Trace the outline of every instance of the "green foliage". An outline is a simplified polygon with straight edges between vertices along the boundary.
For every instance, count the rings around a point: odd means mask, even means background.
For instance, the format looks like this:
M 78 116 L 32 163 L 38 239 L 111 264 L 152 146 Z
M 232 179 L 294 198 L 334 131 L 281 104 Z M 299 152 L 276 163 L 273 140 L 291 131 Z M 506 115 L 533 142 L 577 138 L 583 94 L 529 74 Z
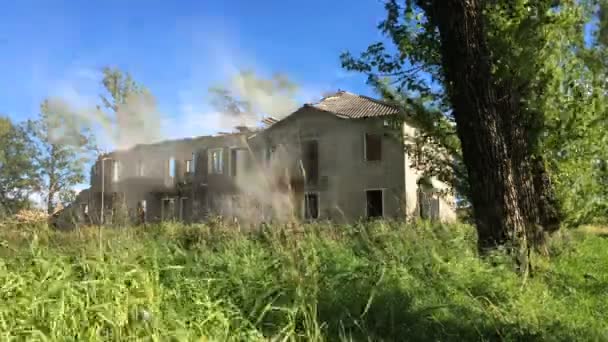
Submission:
M 77 196 L 77 192 L 72 189 L 68 189 L 59 193 L 59 202 L 65 207 L 66 207 L 75 201 Z
M 608 121 L 606 106 L 606 64 L 607 1 L 595 1 L 511 0 L 488 2 L 486 13 L 486 31 L 495 77 L 504 86 L 517 88 L 519 100 L 524 103 L 522 115 L 516 119 L 526 123 L 533 154 L 544 157 L 561 206 L 568 222 L 576 224 L 608 216 L 608 188 L 602 185 L 606 178 L 603 166 L 608 158 L 607 135 L 603 128 Z M 428 162 L 425 168 L 427 173 L 452 182 L 461 196 L 467 197 L 468 187 L 450 104 L 445 89 L 440 57 L 438 32 L 425 14 L 426 1 L 404 1 L 390 0 L 385 3 L 387 18 L 377 26 L 388 40 L 372 44 L 357 58 L 346 52 L 341 57 L 345 69 L 366 73 L 369 82 L 384 97 L 402 106 L 408 115 L 404 119 L 422 131 L 423 143 L 430 147 L 423 151 Z M 596 27 L 592 44 L 585 40 L 585 30 Z M 446 151 L 453 157 L 447 159 L 436 151 Z
M 13 213 L 20 209 L 29 205 L 29 201 L 28 196 L 36 189 L 36 179 L 35 166 L 32 161 L 35 153 L 35 150 L 23 127 L 14 125 L 9 118 L 0 117 L 0 217 L 7 214 Z
M 106 67 L 102 70 L 103 76 L 102 83 L 109 96 L 101 95 L 100 96 L 104 107 L 115 112 L 119 111 L 119 106 L 127 103 L 131 94 L 146 92 L 146 89 L 136 83 L 130 74 L 124 72 L 117 68 Z
M 299 88 L 285 74 L 277 73 L 268 78 L 263 77 L 250 70 L 241 70 L 225 84 L 213 86 L 209 89 L 210 103 L 218 112 L 223 114 L 228 123 L 250 126 L 255 124 L 260 115 L 273 116 L 279 118 L 289 113 L 298 106 L 294 98 Z
M 582 33 L 585 25 L 590 25 L 589 21 L 598 15 L 595 0 L 578 4 L 564 4 L 565 11 L 555 18 L 553 25 L 560 25 L 561 31 L 553 30 L 554 34 L 547 38 L 548 53 L 542 56 L 541 68 L 545 74 L 551 74 L 551 78 L 543 77 L 548 81 L 536 87 L 538 94 L 530 101 L 530 106 L 544 114 L 544 129 L 540 142 L 554 176 L 554 183 L 568 221 L 572 225 L 600 220 L 608 216 L 608 189 L 605 185 L 606 179 L 605 161 L 608 160 L 608 136 L 603 128 L 608 122 L 608 111 L 606 99 L 608 68 L 606 62 L 606 45 L 602 42 L 603 26 L 607 25 L 599 12 L 600 23 L 590 42 L 586 42 Z
M 32 159 L 37 170 L 40 191 L 47 196 L 47 211 L 52 213 L 60 197 L 66 197 L 61 193 L 72 191 L 72 187 L 83 182 L 85 178 L 85 165 L 90 157 L 90 153 L 94 148 L 94 143 L 92 135 L 84 123 L 73 119 L 77 116 L 69 112 L 62 102 L 51 98 L 42 102 L 39 118 L 35 120 L 28 120 L 27 125 L 28 134 L 36 146 L 36 152 Z
M 402 5 L 398 0 L 385 1 L 386 17 L 377 27 L 388 40 L 372 44 L 357 59 L 348 52 L 341 54 L 342 64 L 346 69 L 363 73 L 368 76 L 368 82 L 384 98 L 402 107 L 405 115 L 400 119 L 419 130 L 414 142 L 406 150 L 413 161 L 424 159 L 424 164 L 416 163 L 416 168 L 422 171 L 428 176 L 433 176 L 452 185 L 460 197 L 467 202 L 469 198 L 469 186 L 460 148 L 460 142 L 456 134 L 456 126 L 447 94 L 444 90 L 438 31 L 435 26 L 427 20 L 423 9 L 414 1 L 404 1 Z
M 483 260 L 477 257 L 474 228 L 464 225 L 432 225 L 423 221 L 414 225 L 386 222 L 351 226 L 309 225 L 295 231 L 276 226 L 262 231 L 240 232 L 233 227 L 185 226 L 174 224 L 122 230 L 96 229 L 59 233 L 37 227 L 6 229 L 0 232 L 0 339 L 46 340 L 126 340 L 130 339 L 181 340 L 203 339 L 229 341 L 256 340 L 366 340 L 461 341 L 465 340 L 598 341 L 608 339 L 607 306 L 604 296 L 608 283 L 607 252 L 604 237 L 587 234 L 571 234 L 556 238 L 549 244 L 551 261 L 539 257 L 533 277 L 524 282 L 512 271 L 511 258 L 499 251 Z
M 102 105 L 98 107 L 98 120 L 109 135 L 113 144 L 120 148 L 139 143 L 147 143 L 156 141 L 161 138 L 160 116 L 157 110 L 156 99 L 148 89 L 134 80 L 131 74 L 114 67 L 106 67 L 102 69 L 103 76 L 101 82 L 105 93 L 100 94 Z

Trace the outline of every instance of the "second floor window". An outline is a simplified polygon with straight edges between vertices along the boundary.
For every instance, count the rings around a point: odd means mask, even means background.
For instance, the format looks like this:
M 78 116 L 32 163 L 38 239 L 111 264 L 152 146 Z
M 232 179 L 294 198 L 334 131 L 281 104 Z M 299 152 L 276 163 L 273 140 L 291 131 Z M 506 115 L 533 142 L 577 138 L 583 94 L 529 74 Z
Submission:
M 137 171 L 137 176 L 142 177 L 146 174 L 145 173 L 144 164 L 142 160 L 138 161 L 137 166 L 136 173 Z
M 116 182 L 119 180 L 119 172 L 120 170 L 119 165 L 119 161 L 113 161 L 112 166 L 112 179 L 115 183 Z
M 196 171 L 196 164 L 197 154 L 198 153 L 194 152 L 192 154 L 191 164 L 190 162 L 191 166 L 190 172 L 192 173 L 195 173 Z
M 310 140 L 305 142 L 302 147 L 302 157 L 305 171 L 306 175 L 306 181 L 315 185 L 318 179 L 319 159 L 318 141 L 314 140 Z
M 304 218 L 307 219 L 318 219 L 319 217 L 319 197 L 317 193 L 306 193 L 304 199 Z
M 264 159 L 266 163 L 267 164 L 269 164 L 271 162 L 273 153 L 275 152 L 276 148 L 276 146 L 271 146 L 264 149 Z
M 382 157 L 382 137 L 378 134 L 374 134 L 366 133 L 365 136 L 364 147 L 365 147 L 364 151 L 365 161 L 381 161 Z
M 169 160 L 169 177 L 171 178 L 175 177 L 175 160 L 172 156 Z
M 214 174 L 222 174 L 223 172 L 223 157 L 222 150 L 220 149 L 213 149 L 215 150 L 210 150 L 209 155 L 209 173 Z

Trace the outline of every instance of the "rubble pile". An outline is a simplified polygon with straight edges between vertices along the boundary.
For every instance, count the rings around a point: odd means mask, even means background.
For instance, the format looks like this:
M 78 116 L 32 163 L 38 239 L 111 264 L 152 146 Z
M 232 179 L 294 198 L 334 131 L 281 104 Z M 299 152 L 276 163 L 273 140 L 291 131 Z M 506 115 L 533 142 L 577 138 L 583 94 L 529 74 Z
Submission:
M 41 210 L 31 209 L 22 209 L 14 215 L 14 220 L 19 223 L 26 224 L 30 224 L 43 223 L 47 221 L 49 217 L 47 213 Z

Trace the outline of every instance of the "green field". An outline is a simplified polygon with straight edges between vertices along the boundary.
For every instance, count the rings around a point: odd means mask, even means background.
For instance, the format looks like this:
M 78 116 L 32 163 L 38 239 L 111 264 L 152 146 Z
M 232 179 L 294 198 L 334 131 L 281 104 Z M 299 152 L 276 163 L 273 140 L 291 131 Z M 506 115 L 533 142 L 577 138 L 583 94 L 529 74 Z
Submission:
M 297 231 L 274 227 L 254 232 L 240 232 L 234 228 L 169 224 L 144 228 L 104 229 L 100 238 L 96 227 L 68 233 L 47 231 L 44 227 L 22 226 L 3 227 L 0 234 L 0 340 L 51 340 L 74 341 L 99 340 L 213 340 L 217 341 L 240 340 L 367 340 L 458 341 L 469 340 L 608 341 L 608 240 L 594 232 L 568 231 L 553 239 L 549 245 L 550 257 L 536 257 L 534 275 L 524 282 L 513 271 L 509 259 L 500 253 L 482 260 L 475 255 L 474 228 L 464 225 L 399 224 L 378 222 L 365 225 L 345 226 L 319 225 L 298 227 Z

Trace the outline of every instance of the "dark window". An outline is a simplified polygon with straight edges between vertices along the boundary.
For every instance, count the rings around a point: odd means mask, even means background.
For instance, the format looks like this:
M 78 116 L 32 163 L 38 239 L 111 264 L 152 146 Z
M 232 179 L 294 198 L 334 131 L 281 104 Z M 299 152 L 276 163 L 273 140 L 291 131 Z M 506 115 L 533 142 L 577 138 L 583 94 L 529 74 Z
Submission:
M 169 198 L 167 199 L 163 199 L 162 202 L 162 219 L 165 220 L 169 221 L 174 220 L 175 216 L 175 199 L 173 198 Z
M 140 223 L 144 223 L 146 219 L 147 207 L 147 205 L 146 200 L 142 200 L 138 202 L 137 210 L 138 218 L 140 222 Z
M 209 168 L 205 166 L 208 165 L 209 159 L 208 150 L 204 150 L 200 153 L 199 158 L 197 162 L 198 165 L 201 165 L 201 167 L 197 167 L 200 172 L 200 173 L 203 183 L 207 183 L 207 177 L 209 172 Z
M 382 140 L 380 135 L 374 134 L 369 134 L 365 133 L 365 156 L 367 161 L 380 161 L 382 157 Z
M 305 194 L 305 199 L 304 197 L 305 203 L 304 207 L 305 213 L 305 219 L 317 219 L 319 216 L 319 209 L 318 194 L 314 193 L 307 193 L 309 194 Z
M 310 183 L 316 184 L 318 177 L 319 160 L 318 155 L 318 141 L 314 140 L 306 141 L 303 145 L 303 160 L 304 168 L 306 175 L 306 180 Z
M 238 165 L 237 166 L 238 160 L 238 150 L 236 149 L 231 149 L 231 158 L 230 162 L 231 172 L 231 176 L 236 177 L 237 173 Z
M 264 157 L 267 164 L 268 164 L 271 162 L 273 153 L 275 152 L 276 148 L 276 146 L 270 146 L 272 147 L 268 147 L 263 151 L 265 151 L 265 155 Z
M 368 190 L 366 192 L 367 212 L 367 216 L 371 218 L 376 217 L 383 217 L 383 190 Z

